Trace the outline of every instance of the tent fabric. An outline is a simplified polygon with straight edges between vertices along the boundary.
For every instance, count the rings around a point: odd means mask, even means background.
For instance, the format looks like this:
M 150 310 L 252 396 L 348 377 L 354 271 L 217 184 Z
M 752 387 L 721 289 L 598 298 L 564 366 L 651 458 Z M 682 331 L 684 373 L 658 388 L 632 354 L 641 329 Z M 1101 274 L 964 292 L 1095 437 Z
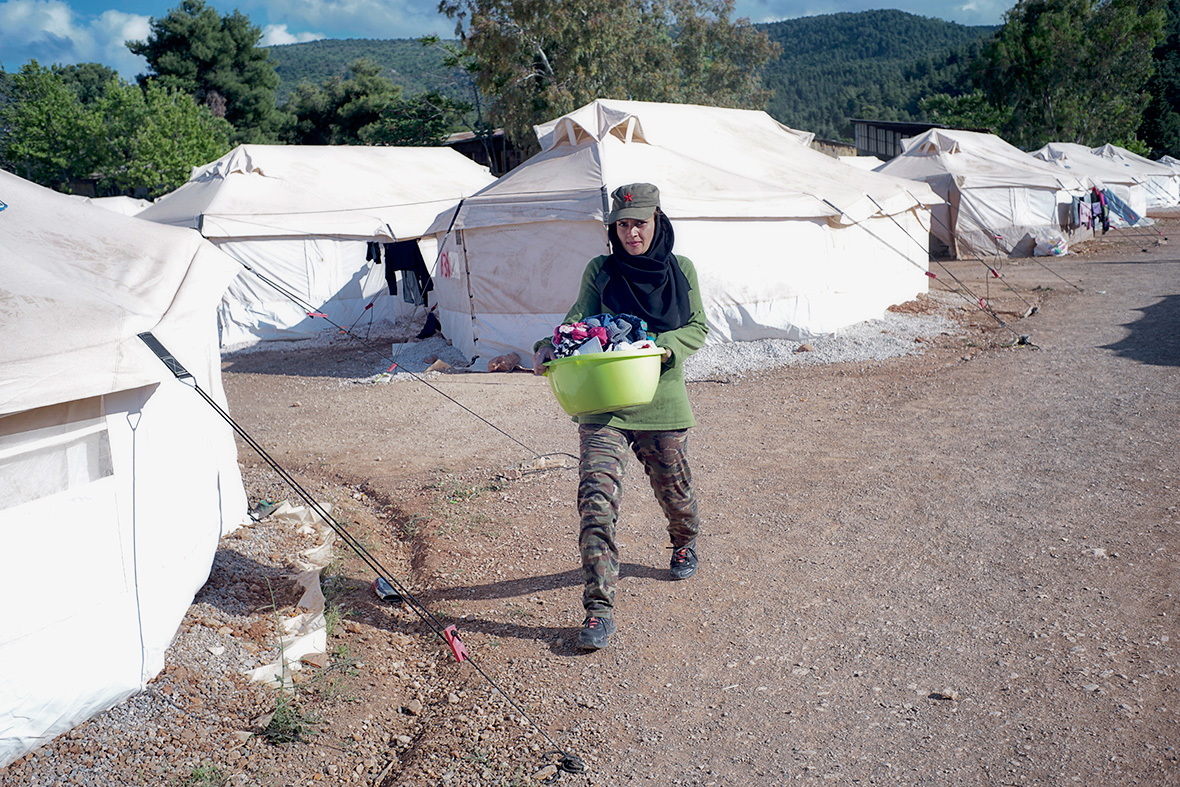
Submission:
M 884 164 L 884 161 L 876 156 L 870 155 L 842 155 L 837 158 L 842 162 L 859 169 L 870 170 L 874 170 Z
M 110 211 L 124 215 L 135 215 L 152 204 L 149 200 L 123 196 L 101 197 L 86 197 L 73 195 L 75 199 L 82 200 L 97 207 L 101 207 Z
M 1107 161 L 1111 166 L 1120 167 L 1129 172 L 1145 188 L 1148 208 L 1168 208 L 1180 205 L 1180 173 L 1162 163 L 1153 161 L 1121 147 L 1109 144 L 1090 149 L 1094 155 Z
M 10 600 L 0 626 L 0 768 L 96 713 L 141 690 L 162 669 L 164 654 L 194 596 L 208 576 L 220 536 L 246 519 L 246 503 L 231 429 L 189 385 L 177 380 L 137 336 L 150 330 L 192 374 L 208 394 L 225 407 L 215 324 L 215 306 L 238 265 L 193 232 L 145 223 L 51 191 L 0 170 L 0 272 L 7 308 L 0 317 L 5 342 L 0 347 L 0 543 L 5 554 L 31 558 L 8 561 L 0 577 L 0 595 Z
M 234 348 L 262 341 L 312 338 L 336 325 L 347 327 L 360 319 L 366 324 L 393 322 L 414 310 L 401 299 L 382 295 L 384 272 L 366 258 L 367 243 L 419 239 L 437 216 L 464 197 L 494 181 L 488 170 L 450 148 L 241 145 L 214 162 L 195 168 L 189 181 L 137 215 L 140 219 L 195 229 L 247 266 L 228 288 L 219 313 L 223 347 Z
M 927 186 L 854 169 L 807 146 L 808 135 L 785 128 L 763 112 L 641 102 L 600 100 L 536 128 L 543 151 L 439 217 L 430 230 L 440 242 L 434 274 L 436 300 L 444 334 L 464 353 L 484 360 L 509 351 L 529 357 L 533 341 L 550 333 L 575 298 L 581 274 L 590 257 L 610 252 L 603 223 L 608 191 L 629 182 L 649 181 L 660 187 L 662 206 L 677 228 L 677 252 L 694 260 L 705 301 L 711 341 L 815 337 L 882 314 L 885 308 L 926 290 L 928 205 L 939 200 Z
M 1038 233 L 1051 231 L 1071 240 L 1081 240 L 1081 233 L 1068 233 L 1068 216 L 1072 198 L 1085 192 L 1088 186 L 1070 172 L 1027 154 L 992 134 L 946 129 L 932 129 L 903 142 L 904 151 L 874 171 L 926 183 L 946 202 L 947 207 L 935 214 L 933 234 L 955 257 L 1030 256 Z
M 1058 143 L 1047 144 L 1031 154 L 1036 158 L 1062 168 L 1081 179 L 1085 185 L 1112 192 L 1135 216 L 1140 217 L 1136 224 L 1151 224 L 1147 216 L 1147 192 L 1129 168 L 1114 163 L 1111 159 L 1095 155 L 1090 147 L 1075 143 Z M 1116 225 L 1128 226 L 1128 222 L 1120 217 Z

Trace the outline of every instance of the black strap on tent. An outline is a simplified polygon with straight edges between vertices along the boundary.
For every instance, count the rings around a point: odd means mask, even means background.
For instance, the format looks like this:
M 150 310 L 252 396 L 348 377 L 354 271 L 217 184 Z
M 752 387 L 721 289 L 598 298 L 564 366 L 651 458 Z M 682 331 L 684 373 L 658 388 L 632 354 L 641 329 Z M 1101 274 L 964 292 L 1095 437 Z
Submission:
M 538 731 L 553 748 L 542 756 L 547 760 L 554 754 L 558 755 L 555 773 L 544 782 L 549 783 L 557 780 L 561 773 L 579 774 L 587 771 L 587 766 L 580 758 L 560 748 L 548 733 L 483 670 L 471 656 L 462 642 L 455 625 L 446 625 L 441 621 L 385 569 L 363 544 L 350 533 L 295 479 L 208 394 L 202 389 L 193 376 L 162 344 L 151 332 L 145 332 L 137 335 L 181 382 L 185 381 L 232 427 L 234 431 L 269 464 L 363 561 L 376 572 L 379 579 L 387 583 L 433 632 L 443 640 L 459 663 L 466 661 L 524 718 Z

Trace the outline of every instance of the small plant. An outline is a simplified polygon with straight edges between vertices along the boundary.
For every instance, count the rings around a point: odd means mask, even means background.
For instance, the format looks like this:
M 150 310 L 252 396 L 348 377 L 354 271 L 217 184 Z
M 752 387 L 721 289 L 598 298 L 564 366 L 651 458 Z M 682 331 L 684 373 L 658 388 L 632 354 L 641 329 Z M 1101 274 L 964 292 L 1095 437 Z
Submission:
M 322 699 L 335 699 L 346 702 L 355 702 L 360 701 L 360 697 L 350 692 L 346 678 L 358 675 L 357 660 L 351 656 L 348 645 L 343 643 L 333 647 L 329 666 L 318 672 L 312 681 L 312 686 Z
M 469 500 L 487 492 L 494 492 L 504 490 L 506 481 L 501 477 L 496 477 L 475 486 L 465 486 L 452 476 L 448 476 L 437 481 L 429 487 L 440 492 L 442 497 L 451 503 L 457 503 Z
M 220 787 L 225 783 L 226 775 L 220 767 L 211 763 L 207 762 L 196 766 L 185 776 L 172 783 L 180 787 Z
M 326 637 L 330 637 L 334 635 L 341 621 L 344 617 L 344 613 L 342 608 L 338 603 L 325 606 L 324 613 Z
M 276 708 L 262 733 L 263 737 L 271 743 L 279 744 L 302 740 L 305 734 L 311 734 L 313 731 L 299 709 L 293 690 L 289 693 L 286 688 L 287 670 L 284 645 L 280 636 L 279 643 L 280 662 L 282 673 L 278 681 L 278 695 Z M 274 612 L 276 631 L 282 631 L 281 623 L 278 618 L 277 603 L 268 577 L 266 581 L 271 600 L 271 607 Z
M 399 525 L 400 527 L 403 539 L 412 540 L 419 534 L 425 518 L 415 513 Z
M 267 741 L 274 744 L 282 744 L 300 741 L 314 732 L 298 707 L 293 693 L 280 689 L 277 707 L 262 734 Z

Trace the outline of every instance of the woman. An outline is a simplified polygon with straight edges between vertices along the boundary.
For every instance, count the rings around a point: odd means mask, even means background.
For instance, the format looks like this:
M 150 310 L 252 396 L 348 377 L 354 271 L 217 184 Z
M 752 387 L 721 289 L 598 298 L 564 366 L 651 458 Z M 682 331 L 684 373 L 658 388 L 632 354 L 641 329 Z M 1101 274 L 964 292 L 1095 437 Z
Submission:
M 642 463 L 667 520 L 672 549 L 670 576 L 678 581 L 693 576 L 697 567 L 696 542 L 700 526 L 687 458 L 687 430 L 695 425 L 682 372 L 685 359 L 703 345 L 707 330 L 695 269 L 690 260 L 673 254 L 674 235 L 671 223 L 659 207 L 659 191 L 653 184 L 639 183 L 617 188 L 612 194 L 612 209 L 606 218 L 613 253 L 590 260 L 583 275 L 578 299 L 564 318 L 567 325 L 598 314 L 633 315 L 645 320 L 657 346 L 664 350 L 656 395 L 650 403 L 606 413 L 579 416 L 580 464 L 578 503 L 586 617 L 578 638 L 578 647 L 592 650 L 604 647 L 615 628 L 613 609 L 619 566 L 616 532 L 627 452 L 632 450 Z M 545 362 L 554 358 L 553 339 L 542 340 L 534 346 L 533 372 L 543 374 Z

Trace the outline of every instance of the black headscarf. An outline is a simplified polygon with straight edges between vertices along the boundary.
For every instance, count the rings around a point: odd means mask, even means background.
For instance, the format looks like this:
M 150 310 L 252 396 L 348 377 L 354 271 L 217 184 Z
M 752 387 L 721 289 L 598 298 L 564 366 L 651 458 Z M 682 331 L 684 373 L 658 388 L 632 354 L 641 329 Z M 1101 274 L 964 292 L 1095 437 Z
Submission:
M 652 241 L 645 255 L 633 255 L 627 252 L 618 238 L 615 224 L 610 225 L 609 231 L 612 253 L 605 262 L 598 278 L 603 306 L 613 314 L 631 314 L 643 318 L 651 331 L 658 333 L 682 327 L 690 319 L 689 284 L 673 254 L 674 234 L 671 222 L 662 211 L 657 210 L 654 215 L 656 226 Z

